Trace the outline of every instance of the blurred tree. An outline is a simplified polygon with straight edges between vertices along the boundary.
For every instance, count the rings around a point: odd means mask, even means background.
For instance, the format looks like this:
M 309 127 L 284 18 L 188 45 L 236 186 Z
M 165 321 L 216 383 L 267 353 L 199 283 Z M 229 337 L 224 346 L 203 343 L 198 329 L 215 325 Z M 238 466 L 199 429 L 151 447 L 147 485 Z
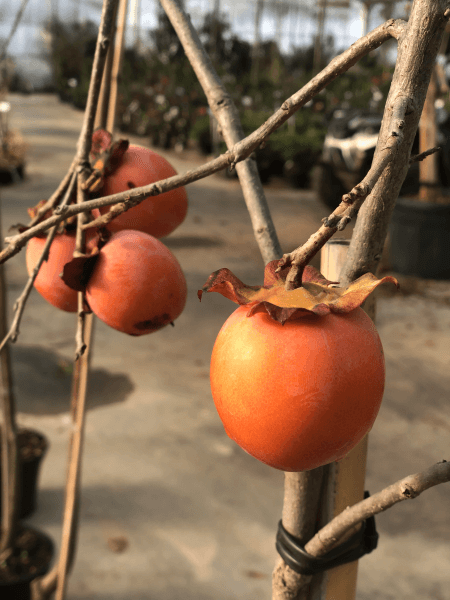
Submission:
M 73 101 L 79 108 L 84 108 L 86 100 L 97 35 L 97 25 L 91 21 L 66 23 L 54 18 L 44 27 L 50 41 L 50 60 L 56 89 L 61 98 L 66 101 Z

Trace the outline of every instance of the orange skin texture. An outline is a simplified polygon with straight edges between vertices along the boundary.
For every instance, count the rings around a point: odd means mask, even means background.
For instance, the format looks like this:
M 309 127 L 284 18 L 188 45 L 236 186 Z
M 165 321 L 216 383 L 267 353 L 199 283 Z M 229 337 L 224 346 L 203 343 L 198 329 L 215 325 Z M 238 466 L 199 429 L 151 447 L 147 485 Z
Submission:
M 124 230 L 114 234 L 101 250 L 86 289 L 86 298 L 94 314 L 112 328 L 136 336 L 151 333 L 160 329 L 176 319 L 184 309 L 187 293 L 186 281 L 178 261 L 164 244 L 152 236 L 133 230 Z
M 330 314 L 324 317 L 310 316 L 280 324 L 271 319 L 264 309 L 247 318 L 248 307 L 240 306 L 225 322 L 217 337 L 212 353 L 210 374 L 213 399 L 228 436 L 234 440 L 249 454 L 274 468 L 286 471 L 305 471 L 342 459 L 364 436 L 372 427 L 381 405 L 385 380 L 384 356 L 379 336 L 371 320 L 360 307 L 347 314 Z
M 69 312 L 77 312 L 77 292 L 66 285 L 60 276 L 63 270 L 65 264 L 72 260 L 75 247 L 75 236 L 68 234 L 59 234 L 55 236 L 50 248 L 48 260 L 43 262 L 35 281 L 34 286 L 41 295 L 50 303 L 57 308 Z M 28 274 L 31 275 L 32 271 L 36 265 L 42 253 L 47 238 L 35 237 L 29 240 L 26 250 L 26 263 Z
M 129 229 L 141 231 L 158 238 L 166 236 L 176 229 L 184 220 L 187 213 L 188 202 L 185 188 L 181 187 L 156 196 L 150 196 L 136 206 L 123 213 L 114 219 L 106 226 L 109 231 L 114 232 Z M 109 175 L 105 179 L 102 191 L 102 196 L 114 194 L 150 184 L 177 174 L 175 170 L 165 158 L 146 148 L 130 145 L 123 157 L 120 165 Z M 100 208 L 101 215 L 109 211 L 109 206 Z

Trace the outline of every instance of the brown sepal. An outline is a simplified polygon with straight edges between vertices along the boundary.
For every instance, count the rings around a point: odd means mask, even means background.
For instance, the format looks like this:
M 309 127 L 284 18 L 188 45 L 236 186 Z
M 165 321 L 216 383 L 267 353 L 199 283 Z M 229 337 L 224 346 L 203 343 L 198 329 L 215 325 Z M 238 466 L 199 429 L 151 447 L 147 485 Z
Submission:
M 93 253 L 75 257 L 69 262 L 65 264 L 61 277 L 66 285 L 72 289 L 78 291 L 84 291 L 94 268 L 99 254 L 98 247 Z
M 47 202 L 48 201 L 44 199 L 44 200 L 39 201 L 36 205 L 27 209 L 28 214 L 31 219 L 33 219 L 37 216 L 39 211 Z M 52 215 L 52 211 L 51 210 L 47 210 L 42 216 L 41 214 L 40 220 L 43 220 L 44 218 L 48 218 Z
M 97 231 L 95 236 L 87 243 L 86 253 L 75 257 L 69 262 L 65 264 L 61 277 L 68 287 L 75 290 L 84 292 L 87 284 L 97 261 L 100 250 L 109 238 L 109 232 L 103 231 Z
M 378 280 L 372 273 L 367 273 L 347 286 L 342 288 L 332 286 L 337 284 L 326 279 L 321 273 L 311 266 L 306 266 L 302 280 L 302 287 L 292 290 L 285 290 L 285 283 L 289 267 L 283 268 L 280 272 L 276 272 L 279 261 L 275 260 L 265 266 L 264 286 L 248 286 L 243 283 L 226 267 L 211 274 L 202 289 L 198 291 L 198 296 L 201 301 L 203 292 L 218 292 L 235 303 L 248 306 L 249 310 L 246 316 L 250 316 L 263 307 L 273 319 L 283 324 L 289 319 L 293 320 L 311 314 L 323 316 L 331 312 L 336 313 L 347 313 L 360 306 L 379 285 L 386 282 L 393 282 L 398 288 L 398 281 L 390 275 Z
M 129 140 L 121 139 L 115 142 L 112 141 L 112 135 L 104 129 L 98 129 L 93 134 L 90 155 L 91 164 L 93 171 L 85 184 L 85 188 L 91 193 L 95 193 L 100 191 L 103 185 L 105 176 L 112 173 L 120 163 L 129 146 Z

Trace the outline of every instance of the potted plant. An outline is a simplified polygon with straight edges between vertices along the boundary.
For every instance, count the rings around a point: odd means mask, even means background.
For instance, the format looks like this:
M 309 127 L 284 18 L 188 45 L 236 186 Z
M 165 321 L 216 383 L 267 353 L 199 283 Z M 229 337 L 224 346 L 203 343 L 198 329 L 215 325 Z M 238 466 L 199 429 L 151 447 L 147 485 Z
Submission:
M 419 192 L 417 196 L 398 197 L 390 227 L 390 265 L 393 270 L 402 274 L 431 279 L 450 279 L 450 255 L 448 251 L 450 246 L 450 197 L 443 186 L 447 173 L 440 171 L 438 167 L 438 155 L 435 151 L 419 162 Z M 430 150 L 438 149 L 438 130 L 436 110 L 436 101 L 439 91 L 449 93 L 441 65 L 436 64 L 428 91 L 419 127 L 419 153 L 426 153 Z M 448 32 L 444 38 L 443 46 L 447 46 Z

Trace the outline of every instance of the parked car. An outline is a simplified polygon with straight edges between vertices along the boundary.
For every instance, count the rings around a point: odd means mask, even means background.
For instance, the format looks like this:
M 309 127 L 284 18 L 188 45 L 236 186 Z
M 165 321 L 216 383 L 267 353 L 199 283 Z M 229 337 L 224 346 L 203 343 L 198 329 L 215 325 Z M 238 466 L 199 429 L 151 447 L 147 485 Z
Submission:
M 343 194 L 347 193 L 364 178 L 370 168 L 374 154 L 382 119 L 382 115 L 378 113 L 366 112 L 356 109 L 336 109 L 333 114 L 326 135 L 320 161 L 314 168 L 312 176 L 312 187 L 321 201 L 330 208 L 335 209 L 340 202 Z M 437 118 L 439 126 L 438 141 L 442 149 L 439 153 L 439 169 L 442 186 L 450 186 L 450 118 L 446 110 L 438 104 L 437 113 Z M 410 168 L 401 190 L 401 195 L 412 195 L 417 193 L 419 188 L 419 168 L 418 163 L 413 163 Z M 418 153 L 418 136 L 415 137 L 412 154 Z

